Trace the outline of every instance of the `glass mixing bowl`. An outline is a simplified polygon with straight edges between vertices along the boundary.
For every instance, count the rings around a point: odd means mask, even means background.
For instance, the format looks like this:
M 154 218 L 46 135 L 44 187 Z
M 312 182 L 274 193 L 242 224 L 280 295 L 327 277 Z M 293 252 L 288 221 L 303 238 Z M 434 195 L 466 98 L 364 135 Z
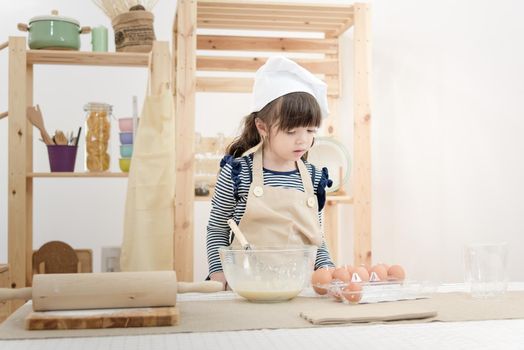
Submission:
M 247 250 L 228 247 L 218 248 L 224 273 L 228 283 L 233 291 L 252 302 L 278 302 L 292 299 L 296 296 L 309 284 L 314 267 L 317 250 L 316 246 L 303 245 L 305 246 L 275 246 L 253 247 Z

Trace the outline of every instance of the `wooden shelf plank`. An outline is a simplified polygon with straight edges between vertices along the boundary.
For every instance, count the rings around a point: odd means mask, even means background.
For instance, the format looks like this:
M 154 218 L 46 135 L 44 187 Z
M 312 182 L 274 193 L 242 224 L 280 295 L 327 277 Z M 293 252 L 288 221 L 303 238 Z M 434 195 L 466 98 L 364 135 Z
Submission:
M 294 28 L 299 31 L 302 26 L 307 27 L 311 27 L 323 30 L 324 29 L 331 29 L 339 27 L 343 22 L 339 23 L 329 20 L 312 20 L 305 18 L 299 18 L 293 19 L 276 17 L 265 19 L 266 18 L 254 19 L 246 18 L 246 16 L 233 16 L 229 17 L 221 16 L 222 17 L 214 16 L 208 17 L 201 17 L 198 19 L 198 23 L 209 24 L 215 24 L 225 25 L 229 24 L 234 25 L 247 25 L 251 24 L 257 26 L 284 26 Z
M 226 92 L 245 93 L 249 93 L 252 91 L 253 83 L 253 78 L 235 77 L 196 77 L 196 88 L 198 92 Z M 338 97 L 339 93 L 339 88 L 338 81 L 334 81 L 331 79 L 326 79 L 326 83 L 328 84 L 328 96 Z
M 32 172 L 27 174 L 27 178 L 63 178 L 67 177 L 76 178 L 124 178 L 128 177 L 128 173 L 118 172 Z
M 274 31 L 310 32 L 317 32 L 321 33 L 326 32 L 332 32 L 338 29 L 341 26 L 337 24 L 322 24 L 302 22 L 293 23 L 289 22 L 276 22 L 272 23 L 266 22 L 239 21 L 220 20 L 198 20 L 197 24 L 199 28 L 218 29 L 251 30 Z
M 197 69 L 200 71 L 227 71 L 254 72 L 260 68 L 268 59 L 264 57 L 232 57 L 210 56 L 199 56 L 197 59 Z M 295 59 L 294 61 L 314 74 L 338 75 L 338 60 L 325 58 L 323 59 Z
M 204 50 L 263 51 L 290 52 L 300 52 L 315 53 L 334 54 L 338 53 L 338 40 L 334 39 L 287 38 L 283 37 L 278 38 L 254 36 L 211 35 L 197 35 L 197 50 Z
M 230 0 L 221 1 L 200 0 L 197 3 L 197 23 L 200 28 L 265 30 L 304 31 L 324 32 L 328 37 L 340 34 L 353 24 L 354 6 L 349 4 L 327 4 L 319 3 L 301 4 L 295 3 L 248 1 Z
M 346 195 L 339 195 L 335 194 L 331 195 L 328 194 L 325 201 L 331 204 L 352 204 L 353 202 L 353 197 Z M 211 200 L 214 193 L 214 187 L 210 187 L 210 191 L 209 195 L 205 196 L 195 196 L 194 199 L 196 201 L 209 201 Z
M 352 15 L 347 12 L 318 12 L 314 11 L 284 10 L 279 9 L 278 11 L 274 10 L 257 9 L 256 11 L 247 11 L 244 9 L 211 9 L 203 8 L 198 11 L 198 19 L 208 19 L 212 18 L 221 19 L 235 19 L 240 18 L 247 19 L 273 21 L 276 20 L 294 20 L 298 18 L 309 21 L 329 21 L 332 23 L 341 23 Z
M 135 67 L 148 67 L 149 53 L 134 53 L 98 52 L 76 51 L 47 50 L 27 50 L 27 64 L 49 64 L 72 65 L 110 66 Z
M 224 0 L 220 1 L 214 0 L 198 0 L 197 6 L 197 10 L 212 9 L 223 11 L 227 9 L 241 9 L 250 11 L 265 10 L 270 10 L 277 11 L 281 10 L 298 11 L 304 11 L 328 13 L 342 13 L 353 14 L 353 5 L 345 4 L 334 4 L 312 3 L 297 3 L 270 1 L 252 1 Z

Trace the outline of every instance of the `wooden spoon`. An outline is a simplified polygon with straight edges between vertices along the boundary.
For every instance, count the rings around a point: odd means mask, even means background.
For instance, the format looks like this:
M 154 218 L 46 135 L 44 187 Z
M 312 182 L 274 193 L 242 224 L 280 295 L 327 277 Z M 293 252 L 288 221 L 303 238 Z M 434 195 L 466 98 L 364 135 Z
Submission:
M 68 144 L 68 140 L 64 133 L 62 131 L 58 130 L 56 131 L 54 136 L 53 139 L 57 145 L 66 145 Z
M 234 232 L 235 236 L 238 240 L 243 249 L 247 250 L 251 250 L 251 246 L 247 240 L 244 235 L 240 230 L 238 226 L 234 220 L 230 218 L 227 222 L 233 232 Z
M 41 135 L 46 145 L 53 145 L 54 143 L 52 139 L 49 135 L 45 129 L 43 118 L 38 104 L 36 107 L 28 107 L 27 110 L 27 117 L 30 122 L 36 127 L 40 130 Z

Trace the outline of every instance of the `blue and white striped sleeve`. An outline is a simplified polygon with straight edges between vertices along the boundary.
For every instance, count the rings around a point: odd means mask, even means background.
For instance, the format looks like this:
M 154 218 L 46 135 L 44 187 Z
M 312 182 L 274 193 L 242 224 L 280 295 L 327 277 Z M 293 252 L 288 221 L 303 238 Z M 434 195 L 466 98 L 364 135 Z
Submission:
M 207 250 L 207 255 L 209 267 L 209 274 L 223 270 L 222 268 L 218 251 L 219 247 L 225 247 L 230 245 L 230 229 L 226 221 L 233 217 L 236 204 L 233 182 L 231 175 L 232 167 L 230 163 L 226 163 L 222 167 L 215 187 L 215 191 L 211 203 L 211 207 L 210 217 L 207 228 L 206 246 Z

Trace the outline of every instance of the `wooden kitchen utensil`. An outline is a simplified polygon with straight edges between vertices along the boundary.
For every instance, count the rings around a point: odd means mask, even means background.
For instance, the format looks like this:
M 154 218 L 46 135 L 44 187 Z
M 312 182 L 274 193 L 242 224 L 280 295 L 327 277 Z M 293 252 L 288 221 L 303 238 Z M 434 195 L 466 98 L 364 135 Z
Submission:
M 229 219 L 227 222 L 232 231 L 234 232 L 235 236 L 239 241 L 243 249 L 247 250 L 251 249 L 251 247 L 249 243 L 241 231 L 236 223 L 233 219 Z
M 208 281 L 196 283 L 182 282 L 177 282 L 175 271 L 149 271 L 147 272 L 123 272 L 101 273 L 71 274 L 40 274 L 33 276 L 33 288 L 10 289 L 6 288 L 0 289 L 0 300 L 19 299 L 32 299 L 33 311 L 55 310 L 98 309 L 115 308 L 176 306 L 176 294 L 187 292 L 214 292 L 223 290 L 222 282 Z
M 53 139 L 56 145 L 66 145 L 68 144 L 68 140 L 64 133 L 60 130 L 56 130 Z
M 56 274 L 57 273 L 76 273 L 80 271 L 81 267 L 79 263 L 79 259 L 75 251 L 71 246 L 64 242 L 58 241 L 53 241 L 43 244 L 33 255 L 33 264 L 37 269 L 38 273 Z
M 179 321 L 179 312 L 177 307 L 155 307 L 151 308 L 140 308 L 91 310 L 49 311 L 42 312 L 34 311 L 30 313 L 25 319 L 25 328 L 28 330 L 49 330 L 82 329 L 121 328 L 172 326 L 177 325 Z
M 46 131 L 43 119 L 39 105 L 36 105 L 36 107 L 28 107 L 26 112 L 28 120 L 36 127 L 39 129 L 43 140 L 45 144 L 49 145 L 53 145 L 54 143 L 52 139 Z

